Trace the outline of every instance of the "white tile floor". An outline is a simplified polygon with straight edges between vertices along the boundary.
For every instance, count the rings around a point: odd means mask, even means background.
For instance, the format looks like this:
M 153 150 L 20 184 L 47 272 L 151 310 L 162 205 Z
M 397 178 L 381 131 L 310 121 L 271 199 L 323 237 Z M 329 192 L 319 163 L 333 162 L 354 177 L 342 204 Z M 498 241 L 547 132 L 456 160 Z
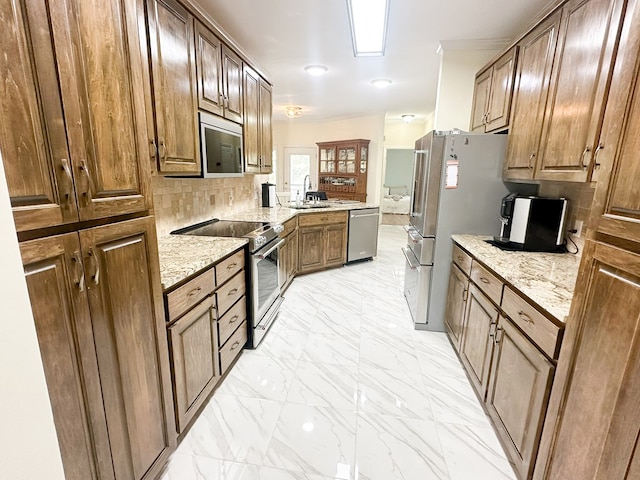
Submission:
M 279 318 L 257 351 L 245 351 L 170 460 L 162 480 L 446 480 L 493 480 L 516 479 L 497 439 L 468 382 L 456 356 L 444 334 L 415 331 L 402 292 L 404 261 L 400 248 L 405 242 L 403 227 L 381 225 L 378 256 L 374 261 L 296 278 L 287 292 Z

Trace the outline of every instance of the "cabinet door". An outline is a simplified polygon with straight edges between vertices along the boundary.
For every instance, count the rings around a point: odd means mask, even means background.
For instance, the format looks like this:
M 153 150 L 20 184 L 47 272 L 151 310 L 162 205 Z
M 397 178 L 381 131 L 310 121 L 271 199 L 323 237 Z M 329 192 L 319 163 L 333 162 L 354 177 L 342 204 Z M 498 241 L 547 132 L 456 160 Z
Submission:
M 325 227 L 325 253 L 324 257 L 326 266 L 341 265 L 346 262 L 347 229 L 346 224 L 337 224 L 333 225 L 329 225 Z
M 507 155 L 505 164 L 504 177 L 508 179 L 532 179 L 539 148 L 544 112 L 548 93 L 551 74 L 551 70 L 558 34 L 561 11 L 557 12 L 540 24 L 520 42 L 511 118 L 510 124 Z
M 160 283 L 156 236 L 153 216 L 80 231 L 80 240 L 85 264 L 86 280 L 106 417 L 116 479 L 128 480 L 155 477 L 175 442 L 175 427 L 168 364 L 168 349 Z
M 66 479 L 78 480 L 104 478 L 113 478 L 101 392 L 90 315 L 87 300 L 81 253 L 77 234 L 72 233 L 22 243 L 20 246 L 42 360 Z M 98 458 L 98 464 L 94 464 L 94 458 Z
M 476 76 L 473 100 L 473 105 L 471 123 L 471 131 L 478 132 L 485 132 L 486 112 L 490 91 L 492 69 L 490 68 L 477 77 Z
M 239 56 L 223 44 L 222 47 L 222 62 L 223 86 L 225 98 L 224 113 L 225 118 L 239 123 L 243 123 L 243 106 L 242 87 L 243 63 Z
M 469 284 L 469 280 L 464 274 L 453 262 L 451 265 L 449 280 L 445 314 L 445 324 L 447 328 L 447 332 L 456 351 L 460 350 L 464 329 L 464 316 Z
M 199 148 L 199 133 L 197 111 L 196 77 L 194 35 L 194 20 L 187 10 L 173 0 L 147 0 L 149 37 L 152 66 L 154 104 L 161 173 L 199 174 L 201 170 Z
M 222 44 L 220 40 L 204 26 L 198 22 L 195 23 L 196 37 L 197 83 L 198 91 L 198 105 L 201 110 L 205 110 L 218 115 L 223 115 L 224 96 L 222 88 L 222 54 L 221 52 Z
M 487 385 L 490 371 L 493 348 L 493 339 L 498 318 L 498 310 L 475 285 L 471 285 L 469 289 L 466 314 L 466 327 L 463 337 L 461 352 L 461 358 L 466 367 L 472 384 L 483 401 L 486 397 Z
M 243 135 L 244 151 L 245 171 L 248 173 L 260 173 L 259 144 L 259 100 L 260 92 L 259 85 L 260 79 L 257 73 L 245 65 L 243 71 L 244 112 Z
M 204 402 L 215 385 L 219 377 L 217 330 L 215 320 L 215 304 L 214 297 L 208 297 L 169 328 L 169 335 L 176 416 L 178 432 L 182 432 Z
M 517 53 L 517 47 L 514 47 L 497 61 L 493 66 L 490 93 L 488 105 L 485 130 L 488 132 L 500 129 L 509 125 L 509 119 L 513 90 L 513 82 Z
M 52 22 L 71 22 L 71 45 L 58 44 L 58 57 L 66 120 L 72 155 L 72 162 L 81 221 L 143 211 L 151 208 L 147 139 L 142 78 L 140 71 L 141 54 L 138 34 L 137 11 L 137 0 L 126 0 L 119 2 L 106 2 L 99 0 L 65 0 L 67 11 L 52 10 Z M 63 53 L 68 50 L 73 52 L 73 65 L 68 60 L 69 56 Z
M 563 7 L 559 41 L 553 68 L 551 88 L 546 110 L 540 153 L 541 157 L 537 167 L 536 178 L 549 180 L 586 181 L 589 177 L 591 161 L 598 142 L 600 124 L 607 97 L 607 86 L 619 28 L 623 0 L 571 0 Z
M 0 18 L 4 19 L 0 33 L 0 75 L 3 87 L 0 96 L 0 115 L 3 119 L 0 128 L 0 148 L 17 231 L 21 231 L 78 221 L 78 215 L 69 154 L 64 123 L 53 48 L 53 34 L 48 25 L 48 2 L 31 0 L 26 9 L 22 0 L 3 1 L 0 7 Z
M 305 227 L 299 229 L 299 268 L 300 272 L 305 272 L 324 267 L 324 227 Z
M 287 277 L 290 282 L 296 274 L 298 270 L 298 259 L 299 255 L 298 250 L 298 233 L 297 231 L 289 236 L 289 246 L 290 244 L 289 253 L 288 268 Z
M 262 79 L 260 79 L 259 86 L 259 133 L 260 169 L 260 173 L 266 174 L 272 172 L 272 91 L 271 86 Z
M 288 273 L 291 268 L 289 264 L 290 260 L 290 252 L 291 246 L 290 241 L 290 237 L 286 237 L 285 242 L 280 247 L 278 252 L 279 258 L 279 272 L 278 272 L 280 280 L 282 278 L 281 291 L 284 291 L 288 285 Z
M 498 429 L 497 430 L 520 478 L 530 478 L 541 433 L 554 371 L 554 367 L 536 347 L 509 321 L 500 316 L 495 337 L 495 346 L 491 376 L 486 403 L 488 411 Z
M 638 399 L 640 395 L 640 255 L 604 244 L 588 241 L 585 247 L 573 303 L 550 404 L 553 420 L 545 425 L 545 431 L 553 431 L 553 440 L 545 477 L 550 480 L 569 479 L 625 480 L 638 477 L 629 474 L 630 469 L 637 471 L 637 444 L 640 431 L 640 416 L 638 412 Z

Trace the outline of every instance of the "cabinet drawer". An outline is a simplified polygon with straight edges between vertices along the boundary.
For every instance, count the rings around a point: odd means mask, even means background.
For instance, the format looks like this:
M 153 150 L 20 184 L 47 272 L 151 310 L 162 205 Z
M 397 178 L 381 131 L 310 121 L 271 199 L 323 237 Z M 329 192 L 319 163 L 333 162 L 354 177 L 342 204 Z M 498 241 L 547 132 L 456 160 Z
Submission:
M 246 299 L 244 298 L 239 301 L 219 319 L 218 323 L 219 337 L 219 341 L 222 346 L 233 333 L 238 326 L 246 320 Z
M 239 328 L 235 332 L 220 349 L 220 357 L 221 373 L 227 372 L 226 371 L 237 356 L 239 355 L 247 341 L 247 323 L 243 322 Z
M 167 294 L 167 306 L 169 321 L 173 321 L 199 302 L 208 295 L 214 291 L 215 285 L 214 268 L 204 272 L 181 287 Z
M 283 224 L 284 231 L 280 234 L 280 238 L 285 238 L 297 228 L 297 219 L 295 216 L 294 218 L 289 220 Z
M 476 285 L 494 302 L 499 305 L 502 295 L 503 283 L 492 273 L 478 263 L 474 261 L 471 268 L 471 278 Z
M 550 357 L 555 359 L 558 355 L 560 335 L 559 334 L 560 328 L 538 311 L 521 297 L 508 287 L 506 287 L 504 293 L 502 304 L 502 309 L 514 323 Z
M 221 285 L 238 272 L 244 268 L 244 250 L 241 250 L 219 263 L 215 266 L 216 276 L 216 285 Z
M 310 226 L 325 225 L 331 223 L 346 223 L 347 219 L 347 211 L 342 211 L 340 212 L 331 212 L 312 214 L 305 214 L 301 215 L 298 219 L 298 225 L 301 227 L 306 226 Z
M 472 257 L 456 244 L 454 242 L 452 252 L 452 260 L 468 277 L 471 273 L 472 261 Z
M 218 312 L 218 319 L 239 299 L 245 294 L 245 276 L 244 271 L 237 274 L 237 275 L 216 291 L 216 296 Z

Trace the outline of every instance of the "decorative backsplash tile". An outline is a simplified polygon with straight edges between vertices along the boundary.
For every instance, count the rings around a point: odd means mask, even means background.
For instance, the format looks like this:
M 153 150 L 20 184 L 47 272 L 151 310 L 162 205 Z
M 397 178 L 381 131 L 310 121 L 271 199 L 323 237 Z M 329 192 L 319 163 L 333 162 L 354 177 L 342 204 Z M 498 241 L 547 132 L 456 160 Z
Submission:
M 177 178 L 158 176 L 152 177 L 152 186 L 157 229 L 158 235 L 164 235 L 175 229 L 214 218 L 220 218 L 259 206 L 260 200 L 261 183 L 267 182 L 268 175 L 246 175 L 242 177 L 212 179 L 198 178 Z

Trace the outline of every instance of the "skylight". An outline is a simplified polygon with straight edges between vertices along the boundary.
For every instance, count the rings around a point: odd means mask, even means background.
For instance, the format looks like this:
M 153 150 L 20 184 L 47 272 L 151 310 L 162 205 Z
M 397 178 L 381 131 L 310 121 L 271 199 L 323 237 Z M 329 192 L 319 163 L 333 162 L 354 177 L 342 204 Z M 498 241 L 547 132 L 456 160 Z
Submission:
M 355 56 L 384 56 L 388 6 L 388 0 L 347 0 L 350 23 Z

